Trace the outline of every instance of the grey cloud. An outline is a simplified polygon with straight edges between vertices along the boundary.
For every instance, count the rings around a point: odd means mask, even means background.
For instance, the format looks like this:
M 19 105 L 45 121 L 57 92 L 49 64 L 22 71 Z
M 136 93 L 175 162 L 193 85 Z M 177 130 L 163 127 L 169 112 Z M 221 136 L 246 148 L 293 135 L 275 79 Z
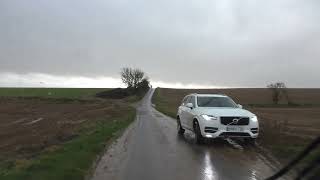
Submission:
M 320 35 L 319 12 L 320 5 L 318 1 L 278 0 L 264 1 L 239 1 L 235 0 L 215 1 L 210 0 L 198 1 L 166 0 L 162 1 L 132 0 L 104 0 L 81 1 L 76 0 L 64 1 L 47 1 L 33 0 L 27 1 L 5 0 L 0 2 L 0 72 L 27 73 L 43 73 L 55 75 L 68 75 L 93 77 L 100 76 L 117 77 L 121 66 L 132 66 L 139 67 L 147 71 L 152 80 L 173 83 L 178 82 L 200 84 L 204 83 L 221 86 L 250 86 L 254 87 L 263 86 L 269 82 L 279 80 L 287 82 L 289 86 L 300 87 L 320 87 L 319 80 Z

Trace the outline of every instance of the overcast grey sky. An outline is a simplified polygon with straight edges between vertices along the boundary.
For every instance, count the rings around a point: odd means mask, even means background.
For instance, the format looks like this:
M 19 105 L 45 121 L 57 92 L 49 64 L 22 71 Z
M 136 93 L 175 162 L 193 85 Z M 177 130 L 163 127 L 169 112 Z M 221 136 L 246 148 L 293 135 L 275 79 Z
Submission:
M 126 66 L 138 67 L 147 72 L 153 82 L 170 87 L 178 83 L 182 86 L 189 85 L 209 87 L 264 87 L 268 83 L 279 80 L 287 83 L 291 87 L 320 87 L 320 1 L 316 0 L 214 0 L 163 0 L 159 1 L 143 0 L 32 0 L 25 1 L 16 0 L 0 0 L 0 86 L 29 85 L 37 85 L 38 80 L 49 84 L 72 86 L 73 83 L 84 84 L 95 81 L 92 86 L 103 82 L 105 86 L 119 86 L 118 80 L 120 68 Z M 72 83 L 65 84 L 73 78 Z

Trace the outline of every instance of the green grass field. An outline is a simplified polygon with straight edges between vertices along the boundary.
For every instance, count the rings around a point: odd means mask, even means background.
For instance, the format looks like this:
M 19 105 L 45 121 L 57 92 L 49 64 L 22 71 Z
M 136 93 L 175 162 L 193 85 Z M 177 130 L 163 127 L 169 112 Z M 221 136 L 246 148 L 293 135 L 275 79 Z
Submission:
M 92 97 L 97 93 L 103 91 L 109 90 L 111 89 L 103 88 L 0 88 L 0 97 L 35 97 L 56 98 L 69 98 L 73 99 L 74 98 L 85 98 Z

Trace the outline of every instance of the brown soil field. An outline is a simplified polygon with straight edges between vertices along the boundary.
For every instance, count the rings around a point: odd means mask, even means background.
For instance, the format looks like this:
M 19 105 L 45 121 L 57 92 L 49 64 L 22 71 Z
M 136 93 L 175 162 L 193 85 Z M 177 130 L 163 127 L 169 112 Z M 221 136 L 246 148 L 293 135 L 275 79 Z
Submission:
M 254 113 L 259 117 L 260 129 L 260 135 L 258 139 L 259 143 L 268 149 L 270 149 L 279 160 L 285 163 L 293 159 L 292 158 L 296 155 L 302 151 L 315 138 L 320 135 L 320 107 L 300 108 L 257 108 L 247 108 Z M 320 153 L 319 149 L 316 153 Z M 310 157 L 311 160 L 314 157 Z
M 161 88 L 161 92 L 166 96 L 166 99 L 170 99 L 170 103 L 177 105 L 179 105 L 183 97 L 191 93 L 207 94 L 223 94 L 227 95 L 235 100 L 235 101 L 244 105 L 251 105 L 249 104 L 260 105 L 258 104 L 264 105 L 273 104 L 272 99 L 272 90 L 265 88 L 250 88 L 228 89 L 173 89 Z M 300 105 L 320 105 L 320 89 L 298 89 L 288 88 L 287 90 L 289 99 L 292 103 Z
M 261 120 L 262 125 L 269 123 L 275 125 L 282 134 L 286 134 L 292 136 L 296 136 L 307 139 L 309 138 L 313 138 L 320 134 L 320 107 L 312 107 L 310 108 L 248 108 L 253 112 L 258 115 Z
M 55 99 L 33 98 L 28 98 L 0 97 L 0 159 L 15 158 L 25 158 L 32 157 L 44 150 L 72 139 L 77 136 L 77 132 L 82 128 L 89 127 L 98 121 L 104 121 L 109 118 L 116 116 L 118 116 L 125 111 L 128 106 L 123 104 L 125 102 L 118 100 L 77 100 Z

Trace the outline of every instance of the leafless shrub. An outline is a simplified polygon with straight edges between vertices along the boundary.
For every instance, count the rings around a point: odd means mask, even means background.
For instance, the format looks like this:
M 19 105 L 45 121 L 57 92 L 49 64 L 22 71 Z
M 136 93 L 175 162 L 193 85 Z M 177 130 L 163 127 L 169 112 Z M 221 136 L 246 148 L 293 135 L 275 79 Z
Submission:
M 270 88 L 271 89 L 273 93 L 272 96 L 272 101 L 275 103 L 273 104 L 278 104 L 281 98 L 281 97 L 285 97 L 288 100 L 287 88 L 284 82 L 275 82 L 277 83 L 272 83 L 268 85 L 267 84 L 267 88 Z

